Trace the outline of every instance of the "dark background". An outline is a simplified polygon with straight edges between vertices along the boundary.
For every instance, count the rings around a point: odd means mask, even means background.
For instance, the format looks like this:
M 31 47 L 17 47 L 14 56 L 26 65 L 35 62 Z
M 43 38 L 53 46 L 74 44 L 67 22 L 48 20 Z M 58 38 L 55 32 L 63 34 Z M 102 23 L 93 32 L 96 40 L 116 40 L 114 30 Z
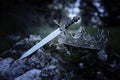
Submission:
M 120 1 L 118 0 L 0 0 L 0 50 L 1 48 L 0 52 L 2 52 L 10 48 L 14 43 L 27 36 L 31 34 L 35 34 L 39 35 L 40 34 L 44 35 L 49 32 L 47 31 L 52 31 L 54 27 L 53 19 L 55 19 L 59 22 L 63 22 L 67 19 L 72 18 L 72 16 L 76 15 L 80 15 L 82 19 L 80 23 L 86 27 L 90 27 L 103 28 L 111 31 L 110 36 L 110 43 L 108 44 L 112 45 L 112 48 L 114 48 L 117 50 L 119 50 L 119 43 L 120 37 L 119 39 L 120 15 Z M 75 7 L 77 10 L 76 12 L 74 9 Z

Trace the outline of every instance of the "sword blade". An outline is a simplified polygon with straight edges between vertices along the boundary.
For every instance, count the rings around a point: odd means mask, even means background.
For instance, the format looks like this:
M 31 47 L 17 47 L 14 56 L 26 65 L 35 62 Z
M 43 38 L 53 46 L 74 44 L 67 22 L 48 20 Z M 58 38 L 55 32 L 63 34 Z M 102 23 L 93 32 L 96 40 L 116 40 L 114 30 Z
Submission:
M 31 48 L 24 54 L 19 58 L 22 59 L 30 55 L 38 49 L 43 46 L 50 41 L 59 35 L 62 31 L 61 32 L 60 28 L 58 28 L 55 30 L 42 40 L 34 46 Z M 71 20 L 67 22 L 67 23 L 63 25 L 64 30 L 65 29 L 75 22 L 77 22 L 80 18 L 80 16 L 76 17 L 78 16 L 75 17 Z M 62 27 L 61 26 L 61 28 L 62 28 Z
M 60 28 L 58 28 L 55 30 L 46 37 L 43 39 L 38 43 L 31 48 L 20 57 L 20 59 L 22 59 L 30 55 L 40 48 L 41 47 L 43 46 L 50 41 L 59 35 L 62 31 L 61 32 Z

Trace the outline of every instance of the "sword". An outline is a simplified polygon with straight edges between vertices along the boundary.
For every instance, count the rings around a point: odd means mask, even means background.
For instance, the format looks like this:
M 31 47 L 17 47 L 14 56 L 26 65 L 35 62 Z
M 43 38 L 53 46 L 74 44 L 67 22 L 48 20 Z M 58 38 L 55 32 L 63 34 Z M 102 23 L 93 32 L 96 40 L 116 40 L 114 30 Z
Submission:
M 41 47 L 43 46 L 56 37 L 61 33 L 63 29 L 65 29 L 71 25 L 75 22 L 77 22 L 80 18 L 78 15 L 77 17 L 73 17 L 73 19 L 69 20 L 67 23 L 62 26 L 61 26 L 56 22 L 58 21 L 53 21 L 61 28 L 58 28 L 52 32 L 47 36 L 35 45 L 22 55 L 19 59 L 21 59 L 25 58 L 33 53 Z

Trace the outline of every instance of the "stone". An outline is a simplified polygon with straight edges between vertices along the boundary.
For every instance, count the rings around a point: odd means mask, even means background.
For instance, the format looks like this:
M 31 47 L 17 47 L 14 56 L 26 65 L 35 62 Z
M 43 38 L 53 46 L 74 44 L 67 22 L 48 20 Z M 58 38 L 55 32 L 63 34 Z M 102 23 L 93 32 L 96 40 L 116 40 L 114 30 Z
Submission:
M 27 60 L 25 59 L 21 60 L 19 60 L 13 61 L 15 62 L 11 65 L 9 75 L 10 80 L 12 80 L 16 77 L 20 76 L 21 75 L 27 71 L 31 69 L 31 67 L 27 64 Z
M 108 56 L 105 52 L 105 50 L 100 50 L 97 54 L 99 59 L 103 61 L 106 61 L 108 57 Z
M 0 61 L 0 79 L 2 80 L 3 79 L 7 79 L 10 71 L 10 67 L 14 60 L 11 58 L 7 58 Z
M 17 80 L 43 80 L 40 78 L 41 70 L 35 69 L 31 69 L 33 70 L 28 71 L 22 75 L 14 79 Z

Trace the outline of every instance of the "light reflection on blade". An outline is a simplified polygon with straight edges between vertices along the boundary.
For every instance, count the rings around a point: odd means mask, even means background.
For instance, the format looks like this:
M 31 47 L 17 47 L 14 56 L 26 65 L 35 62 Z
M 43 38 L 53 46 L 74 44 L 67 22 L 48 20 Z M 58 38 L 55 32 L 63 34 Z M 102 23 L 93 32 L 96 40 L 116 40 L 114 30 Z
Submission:
M 53 39 L 59 35 L 62 31 L 61 32 L 60 28 L 59 28 L 55 30 L 46 37 L 43 39 L 38 43 L 31 48 L 26 52 L 24 52 L 26 53 L 22 55 L 19 59 L 22 59 L 30 55 L 38 49 Z

